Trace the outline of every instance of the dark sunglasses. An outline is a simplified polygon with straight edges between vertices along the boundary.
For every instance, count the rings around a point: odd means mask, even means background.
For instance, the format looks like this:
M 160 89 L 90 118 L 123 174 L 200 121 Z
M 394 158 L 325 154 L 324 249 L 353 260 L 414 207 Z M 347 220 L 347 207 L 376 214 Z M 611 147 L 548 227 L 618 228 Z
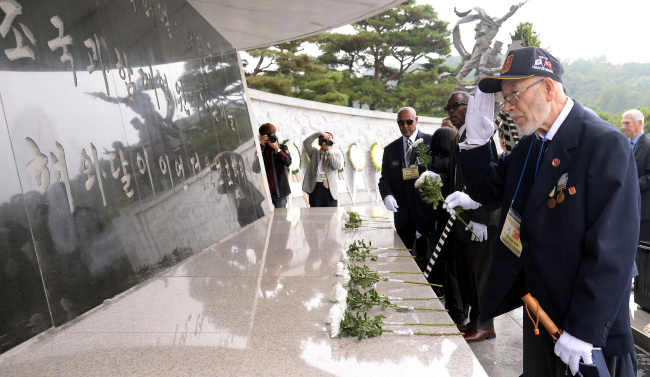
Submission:
M 324 142 L 327 146 L 331 146 L 333 145 L 333 141 L 331 140 L 323 140 L 323 144 Z
M 443 108 L 445 112 L 448 112 L 453 109 L 454 110 L 458 109 L 461 106 L 467 106 L 467 103 L 458 102 L 454 103 L 454 104 L 446 106 Z
M 409 126 L 413 124 L 414 120 L 413 119 L 409 119 L 407 120 L 398 120 L 397 123 L 400 126 L 409 125 Z

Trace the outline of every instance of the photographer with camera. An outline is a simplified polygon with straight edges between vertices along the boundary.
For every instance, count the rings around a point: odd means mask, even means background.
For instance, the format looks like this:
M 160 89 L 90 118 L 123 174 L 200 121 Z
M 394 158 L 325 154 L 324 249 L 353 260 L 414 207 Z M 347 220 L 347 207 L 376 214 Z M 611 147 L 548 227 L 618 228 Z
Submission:
M 310 162 L 305 173 L 302 189 L 305 193 L 309 194 L 309 203 L 310 207 L 338 207 L 337 172 L 343 165 L 343 156 L 338 152 L 333 149 L 333 135 L 328 132 L 323 132 L 319 131 L 311 135 L 304 140 L 303 145 L 305 151 L 309 157 Z M 314 148 L 311 143 L 317 139 L 321 148 Z
M 284 168 L 290 166 L 292 161 L 290 154 L 286 145 L 278 143 L 278 139 L 276 135 L 276 127 L 270 123 L 264 123 L 259 128 L 260 141 L 262 156 L 264 163 L 269 189 L 271 196 L 272 202 L 275 208 L 286 208 L 287 202 L 287 197 L 291 192 L 287 174 Z M 252 168 L 255 173 L 260 173 L 260 168 L 259 159 L 256 158 Z

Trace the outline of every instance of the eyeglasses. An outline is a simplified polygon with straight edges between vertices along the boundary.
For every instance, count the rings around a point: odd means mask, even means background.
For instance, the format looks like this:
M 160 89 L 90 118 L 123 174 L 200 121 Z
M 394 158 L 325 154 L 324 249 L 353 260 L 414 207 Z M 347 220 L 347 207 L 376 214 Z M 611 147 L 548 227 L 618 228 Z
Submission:
M 500 103 L 500 108 L 503 109 L 506 103 L 506 102 L 512 104 L 510 105 L 514 105 L 519 102 L 519 98 L 518 95 L 519 95 L 527 89 L 530 88 L 544 80 L 544 78 L 541 79 L 531 84 L 520 91 L 514 93 L 510 95 L 504 97 L 504 100 Z
M 400 126 L 409 125 L 409 126 L 413 124 L 414 120 L 413 119 L 409 119 L 407 120 L 397 120 L 397 124 Z
M 443 108 L 445 112 L 448 112 L 453 109 L 453 110 L 457 110 L 460 106 L 467 106 L 467 103 L 458 102 L 454 103 L 454 104 L 446 106 Z

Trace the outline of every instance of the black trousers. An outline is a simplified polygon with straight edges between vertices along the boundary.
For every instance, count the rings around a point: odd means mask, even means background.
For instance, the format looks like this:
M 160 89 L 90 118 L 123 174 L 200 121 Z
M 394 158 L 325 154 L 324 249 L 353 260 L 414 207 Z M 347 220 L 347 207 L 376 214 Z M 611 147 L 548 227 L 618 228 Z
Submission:
M 317 182 L 313 192 L 309 194 L 309 203 L 310 207 L 338 207 L 338 201 L 334 200 L 330 192 L 329 188 L 325 188 L 322 182 Z

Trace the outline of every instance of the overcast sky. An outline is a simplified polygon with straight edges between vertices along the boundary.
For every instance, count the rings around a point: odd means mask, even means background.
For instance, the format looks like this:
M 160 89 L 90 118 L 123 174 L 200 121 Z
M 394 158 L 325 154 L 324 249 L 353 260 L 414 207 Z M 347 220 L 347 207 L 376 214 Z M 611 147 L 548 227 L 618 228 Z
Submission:
M 551 53 L 562 61 L 566 60 L 573 61 L 580 58 L 587 59 L 603 56 L 610 62 L 618 64 L 629 62 L 650 63 L 650 49 L 646 38 L 650 33 L 650 0 L 612 1 L 597 2 L 582 0 L 530 0 L 524 5 L 508 20 L 504 23 L 495 39 L 502 41 L 506 47 L 511 41 L 510 35 L 520 22 L 532 22 L 534 30 L 538 33 L 543 47 L 549 48 Z M 416 0 L 421 4 L 431 4 L 438 13 L 438 18 L 449 23 L 449 31 L 460 18 L 454 14 L 454 6 L 459 11 L 464 12 L 476 7 L 482 7 L 490 17 L 501 17 L 508 12 L 511 5 L 519 3 L 514 1 L 476 0 Z M 474 38 L 474 22 L 461 25 L 464 47 L 471 52 Z M 457 51 L 452 47 L 452 55 L 458 55 Z

